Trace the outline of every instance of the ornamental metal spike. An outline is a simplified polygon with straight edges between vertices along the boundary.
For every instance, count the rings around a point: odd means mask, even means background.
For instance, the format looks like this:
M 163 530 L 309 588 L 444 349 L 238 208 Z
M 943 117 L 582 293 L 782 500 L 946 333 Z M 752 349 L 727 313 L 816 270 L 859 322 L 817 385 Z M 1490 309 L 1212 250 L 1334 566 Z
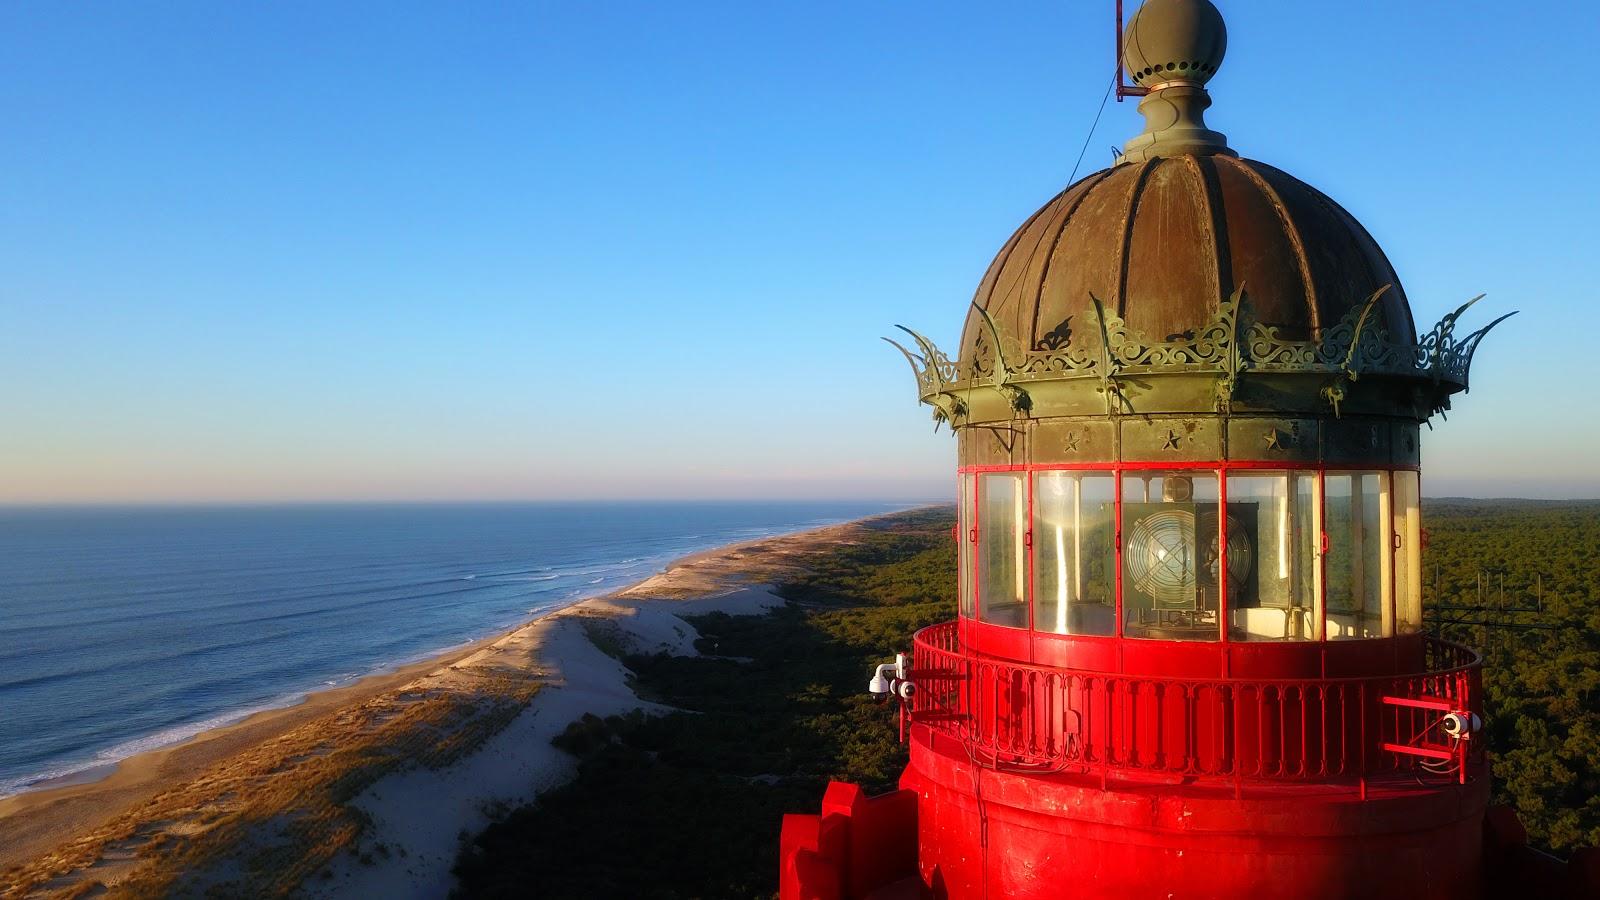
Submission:
M 892 339 L 887 337 L 880 338 L 901 352 L 911 366 L 920 383 L 923 370 L 926 365 L 926 361 L 921 357 L 914 355 L 906 348 Z
M 1005 358 L 998 329 L 992 318 L 984 308 L 974 303 L 973 307 L 978 313 L 986 327 L 993 341 L 996 358 L 996 375 L 1009 378 L 1010 370 Z
M 1484 298 L 1486 294 L 1481 293 L 1460 306 L 1453 312 L 1443 317 L 1436 325 L 1429 339 L 1431 358 L 1429 362 L 1429 372 L 1435 382 L 1439 381 L 1447 353 L 1447 349 L 1452 339 L 1456 322 L 1465 311 Z
M 1461 354 L 1464 358 L 1461 367 L 1461 375 L 1464 392 L 1470 392 L 1470 368 L 1477 349 L 1484 337 L 1497 325 L 1515 315 L 1521 311 L 1515 310 L 1502 315 L 1469 335 L 1459 345 Z
M 1103 302 L 1091 293 L 1090 298 L 1094 307 L 1096 323 L 1101 336 L 1102 378 L 1114 376 L 1120 367 L 1118 360 L 1113 350 L 1108 325 L 1107 317 Z
M 1359 379 L 1359 369 L 1355 364 L 1365 325 L 1372 310 L 1380 297 L 1392 288 L 1392 284 L 1386 284 L 1378 289 L 1367 299 L 1355 324 L 1350 343 L 1341 366 L 1342 373 L 1352 382 Z
M 1481 293 L 1463 304 L 1451 313 L 1442 318 L 1438 326 L 1448 333 L 1452 331 L 1456 322 L 1463 313 L 1485 297 L 1487 293 Z
M 894 326 L 910 335 L 923 351 L 923 358 L 933 379 L 933 383 L 938 389 L 943 389 L 945 383 L 943 373 L 939 371 L 938 360 L 941 355 L 934 343 L 919 333 L 903 325 Z
M 988 330 L 994 345 L 995 359 L 995 368 L 992 386 L 1007 398 L 1013 410 L 1026 413 L 1031 407 L 1031 399 L 1026 390 L 1010 383 L 1014 374 L 1005 357 L 1001 339 L 997 326 L 984 308 L 974 303 L 973 308 L 977 311 Z
M 1223 303 L 1220 313 L 1226 327 L 1228 343 L 1227 351 L 1224 357 L 1223 370 L 1231 378 L 1237 377 L 1244 369 L 1244 356 L 1239 339 L 1240 324 L 1243 317 L 1244 294 L 1245 286 L 1242 281 L 1234 293 Z
M 1115 412 L 1115 399 L 1121 399 L 1121 388 L 1116 380 L 1121 368 L 1120 361 L 1113 347 L 1107 316 L 1103 302 L 1091 292 L 1089 296 L 1094 308 L 1095 318 L 1101 337 L 1100 346 L 1101 356 L 1097 366 L 1101 383 L 1100 392 L 1106 397 L 1108 415 Z
M 901 352 L 911 366 L 919 388 L 919 400 L 924 403 L 929 403 L 925 396 L 920 396 L 920 390 L 924 385 L 924 372 L 927 367 L 926 360 L 913 354 L 906 348 L 897 342 L 887 337 L 880 338 Z M 943 412 L 937 405 L 929 404 L 934 406 L 934 431 L 937 432 L 943 418 Z
M 957 418 L 965 415 L 966 407 L 960 398 L 943 390 L 944 384 L 943 377 L 938 371 L 937 363 L 925 357 L 919 357 L 894 340 L 886 337 L 882 339 L 900 351 L 910 364 L 917 379 L 920 392 L 919 401 L 933 407 L 934 429 L 937 433 L 940 423 L 948 423 L 954 431 Z M 910 329 L 896 325 L 911 334 L 930 355 L 937 352 L 930 342 Z
M 1242 281 L 1236 291 L 1219 305 L 1217 321 L 1223 325 L 1226 346 L 1221 358 L 1221 374 L 1216 385 L 1217 397 L 1216 408 L 1223 412 L 1231 412 L 1231 401 L 1237 388 L 1238 379 L 1244 368 L 1244 356 L 1239 338 L 1239 329 L 1242 313 L 1244 286 Z

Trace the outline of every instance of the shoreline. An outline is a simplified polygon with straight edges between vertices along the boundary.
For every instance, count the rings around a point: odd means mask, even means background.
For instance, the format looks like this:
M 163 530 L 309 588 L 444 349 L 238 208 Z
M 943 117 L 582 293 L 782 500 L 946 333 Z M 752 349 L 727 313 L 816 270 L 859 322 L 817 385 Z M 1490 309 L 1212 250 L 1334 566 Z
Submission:
M 598 705 L 651 706 L 631 695 L 621 664 L 595 649 L 589 630 L 596 620 L 627 621 L 625 637 L 637 649 L 644 637 L 668 652 L 695 652 L 685 624 L 662 605 L 687 612 L 693 599 L 728 600 L 732 611 L 758 612 L 780 601 L 766 590 L 767 581 L 794 567 L 808 547 L 825 544 L 864 522 L 921 508 L 910 506 L 871 516 L 707 548 L 673 560 L 660 571 L 637 583 L 545 612 L 512 628 L 389 671 L 362 676 L 351 683 L 309 693 L 292 705 L 255 712 L 234 723 L 208 729 L 176 743 L 139 752 L 114 763 L 103 777 L 77 783 L 48 785 L 0 799 L 0 870 L 17 868 L 68 843 L 81 844 L 100 827 L 127 818 L 212 771 L 301 732 L 321 719 L 395 702 L 427 683 L 463 692 L 462 673 L 512 672 L 549 688 L 526 704 L 516 722 L 531 718 L 548 693 L 583 693 L 584 682 L 564 677 L 563 664 L 575 655 L 575 647 L 547 648 L 574 635 L 583 639 L 583 652 L 604 657 L 604 663 L 586 659 L 572 667 L 576 676 L 600 666 L 596 681 L 606 681 L 613 695 Z M 548 737 L 532 753 L 544 767 L 561 761 L 545 759 Z M 569 722 L 592 710 L 572 707 Z M 466 757 L 468 763 L 485 752 L 474 748 Z M 83 867 L 60 863 L 69 872 L 83 872 Z M 449 860 L 440 860 L 447 875 Z
M 659 570 L 634 582 L 590 595 L 580 595 L 497 630 L 447 646 L 405 656 L 382 664 L 343 683 L 285 692 L 281 701 L 230 712 L 224 711 L 210 717 L 224 721 L 208 726 L 203 721 L 165 729 L 178 730 L 198 725 L 195 731 L 103 761 L 90 761 L 72 770 L 38 779 L 11 793 L 0 794 L 0 825 L 10 814 L 37 804 L 22 802 L 25 798 L 99 784 L 116 776 L 119 770 L 153 755 L 167 753 L 232 729 L 259 728 L 276 716 L 304 707 L 325 705 L 317 699 L 323 695 L 337 695 L 341 701 L 389 689 L 388 678 L 408 674 L 412 677 L 469 655 L 537 621 L 587 601 L 622 594 L 671 569 L 744 545 L 863 520 L 856 519 L 783 531 L 706 548 L 666 559 Z M 162 732 L 130 738 L 126 743 L 146 742 Z M 0 849 L 0 866 L 6 865 L 6 854 Z
M 81 772 L 59 777 L 19 793 L 0 798 L 0 833 L 7 837 L 0 845 L 0 869 L 19 863 L 47 848 L 60 828 L 86 827 L 92 817 L 108 818 L 160 792 L 167 781 L 194 770 L 207 767 L 251 745 L 258 744 L 340 708 L 371 699 L 441 667 L 448 667 L 515 631 L 511 630 L 445 653 L 383 672 L 362 676 L 347 684 L 310 692 L 292 704 L 246 713 L 237 721 L 204 730 L 169 744 L 140 751 L 93 768 L 99 777 L 80 779 Z M 51 820 L 66 818 L 66 822 L 51 821 L 13 832 L 14 819 L 51 807 L 62 808 Z M 82 815 L 74 808 L 88 807 Z
M 90 762 L 56 775 L 40 778 L 17 790 L 0 795 L 0 823 L 5 819 L 12 802 L 37 794 L 98 784 L 114 776 L 123 765 L 150 755 L 173 751 L 212 735 L 250 725 L 260 718 L 288 712 L 312 703 L 321 695 L 351 690 L 367 682 L 409 672 L 413 668 L 436 664 L 442 665 L 459 653 L 469 653 L 481 644 L 494 640 L 508 632 L 476 638 L 381 665 L 364 674 L 350 676 L 344 681 L 282 694 L 279 702 L 271 702 L 209 717 L 215 724 L 204 724 L 208 720 L 174 726 L 123 742 L 127 744 L 149 742 L 164 731 L 184 731 L 188 732 L 99 762 Z M 567 607 L 563 606 L 544 611 L 515 627 L 521 626 Z M 579 598 L 571 602 L 578 603 L 589 598 Z
M 287 701 L 214 716 L 227 719 L 219 724 L 201 727 L 192 733 L 106 761 L 88 764 L 84 768 L 41 779 L 16 792 L 0 796 L 0 825 L 14 810 L 31 806 L 29 798 L 98 785 L 117 777 L 125 766 L 143 764 L 147 758 L 177 752 L 188 746 L 236 731 L 262 727 L 275 718 L 289 715 L 306 708 L 320 709 L 329 705 L 329 701 L 348 702 L 354 697 L 382 692 L 392 686 L 389 682 L 394 679 L 406 680 L 436 668 L 448 665 L 542 618 L 594 598 L 583 597 L 572 600 L 569 604 L 544 611 L 506 630 L 452 645 L 447 648 L 383 665 L 365 674 L 353 676 L 347 682 L 284 694 Z M 156 733 L 132 741 L 149 740 Z

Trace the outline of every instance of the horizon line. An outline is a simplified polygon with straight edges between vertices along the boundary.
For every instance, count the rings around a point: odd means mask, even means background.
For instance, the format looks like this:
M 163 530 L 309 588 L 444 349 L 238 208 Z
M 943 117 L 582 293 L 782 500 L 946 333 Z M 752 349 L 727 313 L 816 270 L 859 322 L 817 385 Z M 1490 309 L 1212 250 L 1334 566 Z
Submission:
M 165 509 L 210 508 L 225 509 L 332 507 L 406 507 L 554 505 L 653 504 L 751 504 L 774 503 L 825 504 L 853 503 L 880 504 L 908 507 L 954 505 L 958 499 L 954 495 L 946 497 L 904 498 L 863 497 L 716 497 L 694 496 L 650 497 L 489 498 L 333 498 L 272 500 L 227 498 L 194 500 L 190 499 L 19 501 L 0 501 L 0 511 L 57 510 Z M 1515 496 L 1472 496 L 1459 494 L 1425 495 L 1423 501 L 1515 502 L 1551 504 L 1600 502 L 1600 496 L 1559 498 Z

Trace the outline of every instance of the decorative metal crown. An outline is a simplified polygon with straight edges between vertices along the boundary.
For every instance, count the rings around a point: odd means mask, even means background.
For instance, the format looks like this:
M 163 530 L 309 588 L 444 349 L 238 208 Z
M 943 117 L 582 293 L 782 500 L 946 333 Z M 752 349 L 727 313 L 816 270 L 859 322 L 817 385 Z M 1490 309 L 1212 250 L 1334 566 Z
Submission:
M 1417 343 L 1395 343 L 1381 322 L 1372 320 L 1372 311 L 1389 286 L 1384 286 L 1312 341 L 1282 338 L 1279 327 L 1251 320 L 1248 299 L 1242 288 L 1220 302 L 1210 321 L 1196 332 L 1160 343 L 1145 338 L 1093 296 L 1087 340 L 1079 340 L 1067 321 L 1013 361 L 1003 348 L 1021 343 L 1004 341 L 996 324 L 983 308 L 974 306 L 984 324 L 969 362 L 957 364 L 925 337 L 905 326 L 895 326 L 908 333 L 922 352 L 915 353 L 890 338 L 883 338 L 904 354 L 917 378 L 920 401 L 933 407 L 935 424 L 964 425 L 974 390 L 998 390 L 1016 412 L 1032 410 L 1029 383 L 1081 378 L 1098 380 L 1097 390 L 1105 395 L 1109 415 L 1133 411 L 1119 379 L 1148 374 L 1209 373 L 1216 375 L 1216 410 L 1227 413 L 1240 381 L 1251 373 L 1286 373 L 1324 376 L 1320 395 L 1337 418 L 1348 386 L 1366 375 L 1402 377 L 1432 386 L 1426 420 L 1449 409 L 1449 395 L 1468 390 L 1471 363 L 1478 346 L 1491 329 L 1517 312 L 1506 313 L 1459 340 L 1455 333 L 1459 317 L 1484 295 L 1477 296 L 1444 317 Z

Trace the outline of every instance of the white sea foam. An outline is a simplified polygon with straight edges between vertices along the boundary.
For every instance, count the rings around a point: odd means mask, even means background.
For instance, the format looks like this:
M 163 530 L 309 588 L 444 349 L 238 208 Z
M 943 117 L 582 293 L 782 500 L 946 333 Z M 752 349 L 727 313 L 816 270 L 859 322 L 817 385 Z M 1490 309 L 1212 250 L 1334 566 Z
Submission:
M 24 775 L 0 779 L 0 799 L 32 790 L 96 780 L 109 774 L 118 763 L 139 754 L 179 744 L 207 731 L 232 725 L 258 713 L 293 706 L 305 700 L 309 691 L 296 691 L 283 694 L 271 701 L 228 711 L 190 722 L 171 726 L 115 745 L 97 752 L 91 757 L 64 761 L 54 766 Z M 329 688 L 351 683 L 362 678 L 389 673 L 409 665 L 466 648 L 482 638 L 478 637 L 411 654 L 365 672 L 347 672 L 320 683 Z M 538 609 L 546 613 L 560 605 Z
M 287 707 L 299 702 L 307 695 L 304 691 L 283 695 L 271 702 L 239 709 L 162 729 L 155 732 L 122 742 L 97 752 L 91 757 L 63 761 L 54 766 L 26 775 L 0 779 L 0 799 L 36 789 L 99 779 L 83 777 L 93 773 L 101 777 L 108 774 L 115 765 L 132 756 L 181 743 L 203 732 L 233 724 L 259 712 Z
M 481 577 L 497 583 L 523 583 L 552 581 L 563 577 L 561 573 L 553 574 L 541 574 L 537 575 L 516 573 L 503 573 L 501 574 L 488 574 Z M 470 576 L 470 580 L 475 580 L 480 576 Z

